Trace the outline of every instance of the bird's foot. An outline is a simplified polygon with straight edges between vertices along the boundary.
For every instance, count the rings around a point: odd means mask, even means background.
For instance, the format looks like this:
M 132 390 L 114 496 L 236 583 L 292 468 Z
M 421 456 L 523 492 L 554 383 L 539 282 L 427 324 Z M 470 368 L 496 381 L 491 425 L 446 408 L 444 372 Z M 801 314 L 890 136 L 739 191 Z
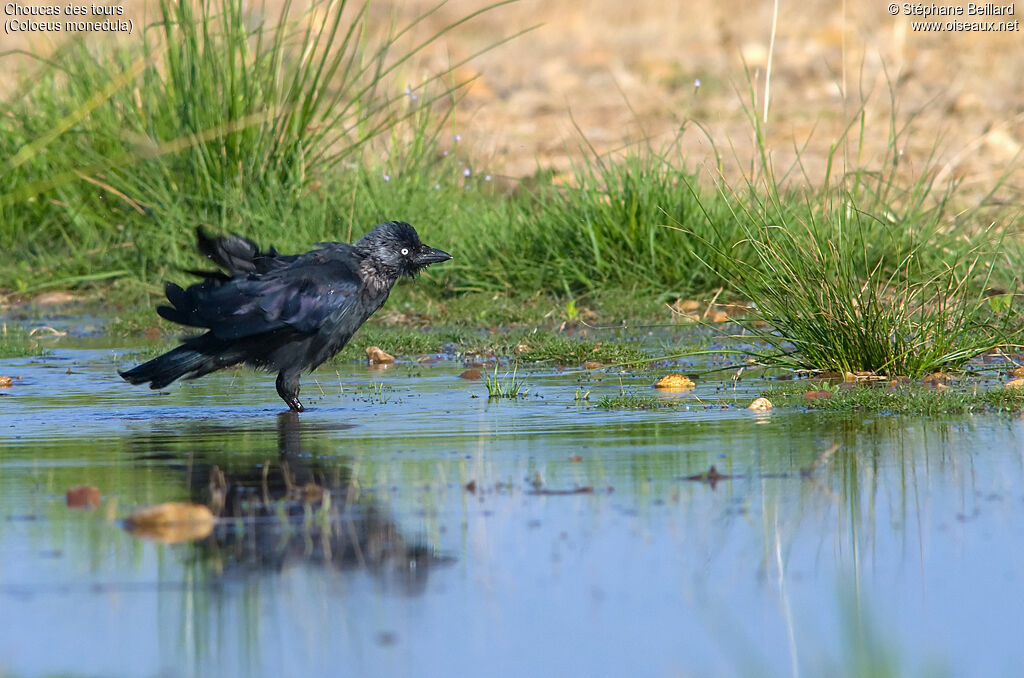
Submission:
M 305 408 L 298 399 L 297 397 L 293 396 L 285 400 L 291 411 L 296 412 L 303 412 Z

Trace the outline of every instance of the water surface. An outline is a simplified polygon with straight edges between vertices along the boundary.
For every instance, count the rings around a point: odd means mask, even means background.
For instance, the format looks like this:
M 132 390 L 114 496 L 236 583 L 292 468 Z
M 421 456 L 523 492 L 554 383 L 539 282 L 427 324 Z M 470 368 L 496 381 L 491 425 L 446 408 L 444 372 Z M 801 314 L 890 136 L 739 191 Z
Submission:
M 0 673 L 15 675 L 181 676 L 450 675 L 726 676 L 859 675 L 874 660 L 898 675 L 1019 676 L 1024 605 L 1024 427 L 1020 416 L 975 416 L 939 419 L 777 410 L 763 415 L 737 407 L 757 395 L 758 383 L 703 385 L 695 391 L 663 397 L 686 401 L 688 408 L 608 412 L 573 398 L 581 383 L 597 398 L 649 386 L 650 377 L 604 373 L 581 382 L 581 373 L 548 368 L 527 373 L 529 395 L 517 401 L 488 402 L 483 384 L 459 379 L 463 364 L 446 358 L 379 369 L 351 363 L 303 378 L 303 415 L 284 414 L 270 375 L 230 370 L 156 392 L 123 383 L 114 370 L 130 363 L 129 353 L 97 342 L 64 342 L 47 357 L 0 360 L 0 374 L 22 377 L 0 400 Z M 119 521 L 139 507 L 170 500 L 206 503 L 219 492 L 223 518 L 206 538 L 170 544 L 130 535 Z M 81 483 L 98 486 L 104 497 L 99 509 L 66 507 L 64 491 Z M 714 483 L 689 479 L 712 466 L 727 477 Z

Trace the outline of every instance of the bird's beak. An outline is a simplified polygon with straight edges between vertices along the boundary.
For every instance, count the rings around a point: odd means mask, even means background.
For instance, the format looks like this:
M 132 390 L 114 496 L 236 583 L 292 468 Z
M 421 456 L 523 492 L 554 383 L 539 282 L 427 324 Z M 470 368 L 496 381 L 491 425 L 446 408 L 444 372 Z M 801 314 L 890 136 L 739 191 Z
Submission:
M 453 259 L 451 255 L 441 250 L 432 248 L 426 248 L 425 251 L 421 252 L 417 255 L 417 264 L 424 266 L 435 263 L 439 263 L 445 261 Z

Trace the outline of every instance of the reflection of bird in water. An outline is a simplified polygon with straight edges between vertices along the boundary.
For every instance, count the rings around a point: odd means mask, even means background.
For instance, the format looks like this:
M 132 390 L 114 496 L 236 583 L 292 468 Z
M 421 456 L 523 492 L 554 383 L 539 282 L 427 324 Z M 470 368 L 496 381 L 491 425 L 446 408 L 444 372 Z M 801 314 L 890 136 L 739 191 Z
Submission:
M 120 375 L 132 384 L 149 383 L 151 388 L 160 389 L 180 378 L 193 379 L 239 363 L 279 372 L 276 383 L 278 393 L 292 411 L 304 410 L 298 399 L 300 373 L 314 369 L 343 349 L 355 332 L 386 301 L 394 284 L 402 277 L 413 277 L 428 265 L 452 259 L 449 254 L 421 243 L 414 227 L 402 222 L 386 222 L 376 226 L 356 243 L 322 242 L 316 249 L 301 255 L 280 255 L 273 247 L 262 253 L 254 242 L 238 236 L 213 238 L 198 230 L 199 250 L 227 272 L 197 272 L 205 279 L 184 289 L 170 282 L 166 286 L 166 296 L 171 305 L 156 309 L 162 317 L 178 324 L 208 329 L 207 333 L 185 340 L 181 346 Z
M 431 566 L 453 562 L 420 543 L 408 542 L 384 506 L 360 496 L 348 465 L 329 465 L 330 458 L 314 457 L 302 452 L 302 426 L 295 412 L 278 415 L 278 463 L 230 469 L 226 474 L 217 467 L 193 468 L 193 499 L 200 502 L 208 498 L 219 519 L 211 536 L 195 544 L 197 557 L 226 574 L 250 571 L 279 571 L 298 563 L 312 563 L 341 570 L 363 569 L 396 584 L 410 594 L 423 591 Z

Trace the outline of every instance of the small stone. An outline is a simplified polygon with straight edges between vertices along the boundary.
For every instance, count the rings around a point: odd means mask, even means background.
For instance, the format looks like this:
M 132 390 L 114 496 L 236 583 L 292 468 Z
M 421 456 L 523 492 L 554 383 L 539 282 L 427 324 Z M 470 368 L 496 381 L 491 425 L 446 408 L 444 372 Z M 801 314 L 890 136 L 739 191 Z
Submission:
M 0 376 L 0 388 L 10 388 L 13 384 L 13 379 L 9 376 Z
M 593 369 L 598 369 L 606 366 L 602 363 L 597 361 L 587 361 L 583 363 L 583 368 L 588 370 Z
M 459 375 L 459 378 L 469 380 L 479 380 L 482 378 L 482 374 L 480 370 L 473 368 L 469 368 Z
M 773 404 L 766 398 L 762 397 L 758 397 L 746 408 L 755 411 L 767 411 L 773 409 Z

